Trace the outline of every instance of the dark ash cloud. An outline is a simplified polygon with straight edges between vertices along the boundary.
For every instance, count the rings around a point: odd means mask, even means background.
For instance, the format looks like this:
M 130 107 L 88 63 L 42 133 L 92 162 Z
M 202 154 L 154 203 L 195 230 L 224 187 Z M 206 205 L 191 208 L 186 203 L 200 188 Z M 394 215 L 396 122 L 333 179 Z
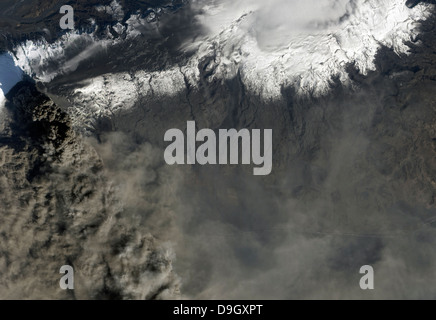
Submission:
M 0 182 L 1 211 L 0 272 L 0 296 L 4 299 L 140 299 L 173 298 L 178 297 L 178 279 L 172 270 L 173 251 L 170 247 L 156 240 L 144 227 L 137 223 L 137 213 L 124 209 L 117 196 L 116 189 L 104 174 L 102 160 L 95 151 L 71 130 L 68 117 L 45 96 L 37 92 L 32 84 L 21 83 L 8 95 L 12 101 L 9 105 L 12 120 L 7 124 L 1 138 L 0 164 L 2 175 Z M 75 273 L 75 291 L 62 291 L 59 287 L 59 268 L 65 264 L 73 266 Z

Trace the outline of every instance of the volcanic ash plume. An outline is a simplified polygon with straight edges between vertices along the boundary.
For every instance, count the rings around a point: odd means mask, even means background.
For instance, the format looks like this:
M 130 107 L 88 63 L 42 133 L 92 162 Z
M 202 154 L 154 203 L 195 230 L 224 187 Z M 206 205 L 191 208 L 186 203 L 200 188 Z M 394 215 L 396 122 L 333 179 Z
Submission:
M 178 281 L 172 270 L 173 253 L 167 244 L 158 245 L 155 238 L 147 233 L 135 215 L 125 211 L 114 193 L 114 189 L 104 174 L 102 161 L 92 147 L 81 141 L 71 129 L 67 116 L 50 100 L 27 82 L 11 92 L 11 102 L 8 106 L 10 119 L 1 135 L 0 162 L 0 197 L 2 204 L 0 210 L 0 299 L 62 299 L 66 298 L 87 299 L 91 298 L 148 299 L 176 297 L 178 293 Z M 73 266 L 75 273 L 75 290 L 62 291 L 59 285 L 59 268 L 64 265 Z

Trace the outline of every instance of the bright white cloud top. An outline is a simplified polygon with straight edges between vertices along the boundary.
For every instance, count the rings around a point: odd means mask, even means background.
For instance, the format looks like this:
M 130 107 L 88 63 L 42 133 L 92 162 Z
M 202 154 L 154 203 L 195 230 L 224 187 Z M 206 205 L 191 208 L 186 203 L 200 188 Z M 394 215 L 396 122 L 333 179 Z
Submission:
M 421 4 L 412 9 L 407 8 L 404 0 L 264 0 L 195 0 L 195 4 L 202 12 L 197 18 L 209 31 L 209 41 L 196 44 L 199 48 L 199 54 L 205 56 L 219 53 L 216 62 L 217 76 L 224 78 L 233 77 L 236 71 L 240 71 L 244 82 L 251 90 L 267 98 L 279 97 L 282 85 L 292 85 L 301 93 L 323 94 L 329 90 L 329 83 L 333 75 L 337 77 L 344 83 L 350 81 L 345 69 L 347 64 L 354 63 L 363 74 L 375 69 L 374 60 L 376 54 L 382 45 L 392 49 L 398 53 L 407 53 L 409 49 L 404 42 L 412 40 L 418 34 L 419 22 L 426 19 L 430 13 L 428 5 Z

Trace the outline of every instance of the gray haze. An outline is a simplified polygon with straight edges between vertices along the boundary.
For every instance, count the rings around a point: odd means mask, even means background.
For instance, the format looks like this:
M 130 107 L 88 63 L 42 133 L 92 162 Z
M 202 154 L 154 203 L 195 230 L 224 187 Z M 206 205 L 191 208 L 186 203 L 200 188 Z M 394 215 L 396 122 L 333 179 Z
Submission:
M 158 100 L 160 110 L 149 100 L 146 105 L 152 113 L 142 120 L 146 125 L 131 132 L 129 114 L 112 119 L 119 131 L 130 132 L 134 139 L 120 133 L 103 134 L 102 143 L 93 142 L 111 175 L 120 187 L 124 203 L 134 206 L 138 210 L 151 209 L 142 214 L 148 227 L 164 241 L 171 241 L 176 253 L 175 270 L 182 280 L 182 294 L 190 298 L 286 298 L 333 299 L 362 298 L 434 298 L 435 258 L 432 247 L 435 240 L 434 222 L 436 217 L 434 174 L 436 155 L 434 145 L 434 117 L 431 102 L 433 80 L 422 80 L 421 74 L 432 73 L 431 64 L 422 64 L 422 70 L 414 73 L 407 69 L 429 56 L 426 48 L 413 47 L 415 56 L 400 58 L 387 49 L 379 54 L 377 62 L 380 70 L 364 78 L 350 68 L 350 74 L 360 87 L 353 91 L 345 90 L 339 86 L 327 97 L 320 99 L 302 99 L 294 95 L 292 88 L 283 90 L 283 100 L 274 104 L 253 122 L 252 128 L 275 126 L 275 161 L 273 175 L 265 178 L 253 177 L 249 168 L 227 167 L 167 167 L 163 161 L 162 135 L 158 133 L 155 138 L 148 131 L 164 132 L 164 128 L 183 127 L 178 112 L 183 113 L 183 105 L 176 109 L 174 100 Z M 241 101 L 234 81 L 215 89 L 221 94 L 225 103 L 244 106 L 248 110 L 243 116 L 231 109 L 214 118 L 219 127 L 238 127 L 262 102 L 251 97 Z M 376 269 L 376 290 L 369 293 L 359 289 L 359 267 L 370 264 Z M 148 121 L 169 114 L 170 108 L 175 116 L 163 123 L 163 128 Z M 193 101 L 208 96 L 206 91 L 189 95 Z M 151 137 L 152 142 L 141 143 L 145 136 Z M 427 42 L 433 42 L 433 35 L 426 35 Z M 197 119 L 201 128 L 205 120 Z

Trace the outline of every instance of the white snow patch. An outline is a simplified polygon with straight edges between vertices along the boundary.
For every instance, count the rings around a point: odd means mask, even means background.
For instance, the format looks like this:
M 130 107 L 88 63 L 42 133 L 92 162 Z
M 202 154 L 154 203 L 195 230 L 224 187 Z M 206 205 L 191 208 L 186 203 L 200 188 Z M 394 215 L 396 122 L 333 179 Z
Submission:
M 115 31 L 116 32 L 120 35 L 124 33 L 126 31 L 126 27 L 120 23 L 119 22 L 114 26 L 112 27 Z
M 105 12 L 108 14 L 112 15 L 113 18 L 118 21 L 122 21 L 124 19 L 125 15 L 124 11 L 121 5 L 117 0 L 113 0 L 109 6 L 104 6 L 102 5 L 96 6 L 96 10 L 100 12 Z
M 143 18 L 138 14 L 133 14 L 126 20 L 127 28 L 126 32 L 127 34 L 127 39 L 131 39 L 135 38 L 140 35 L 145 33 L 149 33 L 158 35 L 160 33 L 158 24 L 154 23 L 156 15 L 153 11 L 147 17 Z
M 109 39 L 97 40 L 93 34 L 80 34 L 76 32 L 70 32 L 61 37 L 58 41 L 50 44 L 45 40 L 32 41 L 28 41 L 15 48 L 16 56 L 16 64 L 29 75 L 35 79 L 42 82 L 49 82 L 59 75 L 66 75 L 71 72 L 75 71 L 81 62 L 112 45 L 118 40 Z M 76 52 L 76 54 L 71 55 L 71 52 Z
M 173 96 L 180 92 L 184 89 L 184 78 L 178 67 L 161 72 L 153 72 L 139 71 L 133 74 L 125 73 L 107 74 L 84 81 L 78 84 L 79 88 L 75 89 L 69 98 L 73 101 L 74 109 L 70 111 L 73 113 L 73 124 L 83 128 L 83 124 L 92 125 L 92 120 L 104 117 L 110 117 L 120 112 L 131 109 L 142 98 L 149 97 L 160 98 Z

